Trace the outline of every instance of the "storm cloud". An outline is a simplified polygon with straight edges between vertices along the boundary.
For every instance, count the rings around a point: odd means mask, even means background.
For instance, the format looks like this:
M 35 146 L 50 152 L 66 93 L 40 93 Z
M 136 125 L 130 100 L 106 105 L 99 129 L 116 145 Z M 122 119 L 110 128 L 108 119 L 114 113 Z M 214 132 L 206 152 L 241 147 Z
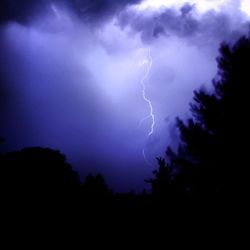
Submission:
M 11 21 L 15 21 L 23 23 L 30 23 L 36 16 L 41 15 L 45 13 L 53 13 L 53 6 L 58 6 L 66 8 L 73 12 L 85 21 L 94 21 L 105 18 L 109 17 L 125 8 L 126 6 L 134 4 L 138 4 L 141 0 L 122 0 L 118 1 L 114 0 L 35 0 L 2 0 L 0 4 L 0 19 L 2 22 Z
M 207 41 L 208 43 L 212 41 L 216 42 L 226 40 L 230 40 L 247 31 L 249 24 L 242 12 L 240 8 L 240 3 L 236 1 L 229 2 L 234 4 L 229 8 L 222 11 L 209 10 L 206 12 L 201 14 L 197 9 L 195 4 L 186 3 L 182 7 L 176 8 L 163 8 L 157 11 L 147 9 L 143 12 L 139 12 L 135 9 L 129 9 L 119 14 L 119 25 L 124 28 L 127 27 L 131 27 L 135 32 L 139 32 L 142 38 L 145 42 L 149 42 L 160 36 L 164 36 L 169 37 L 174 36 L 186 39 L 197 45 L 201 42 Z
M 212 79 L 216 73 L 216 60 L 219 44 L 223 41 L 232 42 L 244 33 L 248 32 L 248 16 L 241 11 L 239 2 L 219 10 L 208 10 L 200 14 L 195 4 L 190 3 L 175 7 L 165 7 L 157 10 L 149 9 L 142 10 L 138 9 L 140 1 L 125 0 L 121 1 L 102 0 L 90 1 L 61 1 L 51 0 L 29 1 L 5 0 L 0 3 L 1 26 L 0 31 L 0 79 L 1 113 L 0 136 L 5 137 L 5 143 L 1 145 L 3 151 L 14 150 L 32 146 L 41 146 L 59 149 L 68 156 L 69 160 L 82 178 L 87 174 L 99 172 L 103 173 L 112 187 L 118 190 L 126 190 L 131 187 L 139 191 L 144 185 L 143 180 L 148 177 L 155 166 L 155 157 L 163 154 L 168 144 L 175 144 L 177 136 L 174 127 L 175 116 L 187 116 L 190 101 L 194 89 L 204 86 L 210 88 Z M 141 82 L 147 71 L 149 48 L 152 56 L 152 67 L 146 80 L 146 95 L 151 100 L 155 117 L 154 134 L 148 137 L 151 119 L 142 120 L 149 115 L 149 108 L 143 99 Z M 142 156 L 144 150 L 146 159 Z

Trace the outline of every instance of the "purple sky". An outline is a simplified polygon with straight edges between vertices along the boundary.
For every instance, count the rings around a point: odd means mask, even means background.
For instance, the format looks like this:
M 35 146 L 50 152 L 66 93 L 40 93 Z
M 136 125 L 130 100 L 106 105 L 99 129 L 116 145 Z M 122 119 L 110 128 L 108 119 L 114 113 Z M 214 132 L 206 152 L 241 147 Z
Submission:
M 223 41 L 232 42 L 247 31 L 250 11 L 245 1 L 225 0 L 216 5 L 210 0 L 203 0 L 198 4 L 194 1 L 169 1 L 169 5 L 161 6 L 164 1 L 150 1 L 159 4 L 128 0 L 118 1 L 104 0 L 92 1 L 68 0 L 60 1 L 46 0 L 32 1 L 4 0 L 0 5 L 0 49 L 1 113 L 0 135 L 5 137 L 6 141 L 1 147 L 5 150 L 14 150 L 32 146 L 41 146 L 59 149 L 68 156 L 68 160 L 83 178 L 86 174 L 100 172 L 104 174 L 110 186 L 119 191 L 134 189 L 139 190 L 144 187 L 144 179 L 151 176 L 151 172 L 156 166 L 155 156 L 163 155 L 167 145 L 176 145 L 177 139 L 174 123 L 176 115 L 186 118 L 194 89 L 204 86 L 209 90 L 212 78 L 216 75 L 216 60 L 219 44 Z M 142 82 L 145 87 L 145 95 L 152 105 L 155 124 L 153 134 L 148 136 L 152 123 L 151 117 L 140 123 L 141 120 L 149 115 L 150 108 L 142 93 Z M 147 56 L 150 49 L 151 59 Z M 143 155 L 145 151 L 146 161 Z

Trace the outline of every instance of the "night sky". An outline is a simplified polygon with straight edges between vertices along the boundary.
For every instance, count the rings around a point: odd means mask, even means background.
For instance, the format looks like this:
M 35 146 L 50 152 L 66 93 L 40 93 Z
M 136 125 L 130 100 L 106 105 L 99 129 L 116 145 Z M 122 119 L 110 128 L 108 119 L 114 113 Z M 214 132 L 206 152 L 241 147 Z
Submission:
M 179 140 L 175 127 L 175 118 L 179 116 L 185 119 L 189 114 L 189 106 L 194 90 L 203 87 L 210 89 L 217 70 L 216 58 L 221 41 L 233 43 L 243 34 L 248 33 L 250 16 L 250 0 L 119 0 L 0 0 L 0 135 L 6 139 L 1 146 L 1 151 L 19 150 L 25 147 L 41 146 L 58 149 L 67 156 L 68 160 L 83 179 L 89 173 L 102 173 L 111 187 L 118 191 L 137 190 L 144 188 L 144 179 L 149 177 L 156 164 L 155 157 L 163 155 L 168 145 L 175 146 Z

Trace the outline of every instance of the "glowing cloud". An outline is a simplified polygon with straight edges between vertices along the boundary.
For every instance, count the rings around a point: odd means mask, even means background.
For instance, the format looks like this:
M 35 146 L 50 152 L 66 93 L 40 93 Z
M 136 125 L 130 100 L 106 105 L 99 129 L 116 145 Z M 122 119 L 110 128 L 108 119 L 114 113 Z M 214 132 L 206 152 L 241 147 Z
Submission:
M 242 0 L 241 3 L 241 10 L 249 16 L 250 16 L 250 1 L 248 0 Z
M 184 0 L 145 0 L 140 4 L 136 6 L 137 9 L 142 11 L 146 9 L 157 9 L 167 7 L 178 7 L 182 6 L 187 3 L 191 4 L 195 4 L 198 11 L 203 12 L 205 12 L 212 9 L 217 10 L 223 5 L 229 2 L 229 0 L 188 0 L 190 1 Z M 250 1 L 246 0 L 244 1 L 248 2 Z

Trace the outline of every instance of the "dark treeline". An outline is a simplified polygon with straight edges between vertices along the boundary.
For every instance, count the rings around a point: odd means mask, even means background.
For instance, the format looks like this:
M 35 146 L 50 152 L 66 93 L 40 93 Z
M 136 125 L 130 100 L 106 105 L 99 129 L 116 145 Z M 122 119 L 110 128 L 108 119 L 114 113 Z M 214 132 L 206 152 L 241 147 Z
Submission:
M 165 158 L 157 158 L 159 167 L 145 180 L 151 187 L 152 192 L 120 194 L 112 192 L 101 175 L 89 175 L 82 184 L 77 174 L 66 161 L 66 157 L 58 151 L 44 148 L 29 148 L 1 155 L 0 162 L 0 178 L 3 207 L 7 206 L 15 214 L 21 211 L 36 211 L 35 208 L 42 208 L 50 213 L 54 208 L 57 212 L 63 210 L 65 219 L 67 214 L 71 217 L 79 217 L 80 213 L 84 219 L 105 218 L 107 214 L 112 214 L 112 218 L 122 220 L 128 215 L 139 220 L 151 217 L 155 220 L 164 218 L 169 221 L 187 217 L 196 212 L 202 207 L 214 211 L 225 208 L 229 209 L 234 204 L 240 204 L 247 201 L 249 194 L 248 154 L 249 132 L 247 103 L 249 99 L 250 69 L 250 37 L 241 37 L 234 45 L 222 44 L 220 48 L 220 55 L 217 60 L 218 64 L 218 73 L 213 82 L 213 89 L 209 91 L 202 89 L 194 92 L 194 98 L 190 105 L 191 117 L 186 120 L 177 119 L 176 125 L 179 131 L 180 139 L 179 147 L 175 152 L 172 148 L 167 149 Z

